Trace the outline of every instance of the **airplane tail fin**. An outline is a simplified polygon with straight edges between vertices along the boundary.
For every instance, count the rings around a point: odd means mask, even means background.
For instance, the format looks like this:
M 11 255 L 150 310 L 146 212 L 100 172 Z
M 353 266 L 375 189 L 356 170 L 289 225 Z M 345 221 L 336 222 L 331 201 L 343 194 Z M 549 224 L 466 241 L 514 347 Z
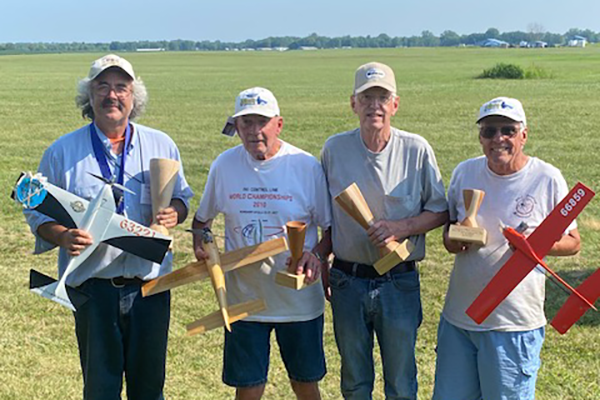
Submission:
M 565 303 L 559 310 L 551 322 L 551 325 L 561 334 L 565 334 L 585 313 L 590 307 L 586 302 L 582 301 L 579 297 L 572 293 L 571 295 Z M 577 291 L 582 295 L 592 304 L 600 297 L 600 267 L 578 287 Z
M 72 287 L 66 286 L 67 292 L 67 298 L 63 297 L 56 294 L 56 289 L 58 285 L 58 281 L 46 275 L 45 275 L 32 269 L 30 271 L 30 291 L 44 297 L 54 301 L 63 306 L 75 311 L 84 304 L 89 298 L 86 294 Z
M 227 308 L 229 316 L 228 321 L 231 324 L 258 312 L 265 310 L 266 306 L 264 300 L 258 299 L 234 305 Z M 190 336 L 197 334 L 204 333 L 208 331 L 225 325 L 221 311 L 220 309 L 194 322 L 187 325 L 187 335 Z

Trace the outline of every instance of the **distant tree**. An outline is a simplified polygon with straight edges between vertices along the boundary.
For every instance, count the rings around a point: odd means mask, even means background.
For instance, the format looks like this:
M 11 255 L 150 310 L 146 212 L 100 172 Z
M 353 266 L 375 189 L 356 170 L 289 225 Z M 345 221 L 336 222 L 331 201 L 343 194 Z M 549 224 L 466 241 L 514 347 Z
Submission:
M 460 44 L 461 38 L 458 34 L 450 30 L 445 30 L 440 36 L 440 45 L 443 46 L 456 46 Z
M 440 44 L 440 39 L 437 37 L 431 32 L 427 30 L 426 30 L 421 33 L 422 40 L 422 45 L 428 47 L 432 47 L 439 46 Z
M 498 29 L 494 28 L 489 28 L 485 33 L 485 39 L 495 38 L 497 39 L 500 35 L 500 33 Z
M 527 29 L 530 36 L 530 40 L 531 42 L 540 41 L 545 33 L 545 28 L 539 23 L 530 23 L 527 25 Z

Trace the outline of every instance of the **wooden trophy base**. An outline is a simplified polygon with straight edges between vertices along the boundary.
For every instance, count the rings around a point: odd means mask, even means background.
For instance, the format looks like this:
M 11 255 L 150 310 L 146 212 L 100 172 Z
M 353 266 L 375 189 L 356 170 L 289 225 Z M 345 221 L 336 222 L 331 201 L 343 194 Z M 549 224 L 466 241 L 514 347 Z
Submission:
M 388 254 L 378 260 L 374 265 L 375 270 L 381 275 L 386 273 L 395 266 L 401 262 L 405 261 L 413 250 L 414 246 L 410 240 L 406 239 L 401 243 L 397 243 L 397 246 Z
M 307 285 L 304 280 L 305 280 L 305 274 L 299 274 L 292 273 L 285 271 L 277 271 L 275 278 L 275 282 L 280 285 L 286 287 L 296 290 L 300 290 L 305 288 L 313 283 Z
M 454 225 L 450 225 L 448 234 L 450 239 L 454 241 L 458 241 L 462 242 L 471 243 L 483 246 L 487 243 L 487 231 L 480 227 L 471 227 L 452 224 Z

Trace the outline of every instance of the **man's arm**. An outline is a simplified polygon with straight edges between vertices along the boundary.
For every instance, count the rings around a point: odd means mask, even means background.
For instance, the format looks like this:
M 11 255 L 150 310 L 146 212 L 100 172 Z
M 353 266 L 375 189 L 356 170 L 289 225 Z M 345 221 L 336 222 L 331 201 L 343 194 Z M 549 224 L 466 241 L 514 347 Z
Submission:
M 560 240 L 556 241 L 547 255 L 554 256 L 569 256 L 577 254 L 580 250 L 581 246 L 581 241 L 579 233 L 577 229 L 573 229 L 567 234 L 562 236 Z
M 400 241 L 410 236 L 423 234 L 440 226 L 446 223 L 448 219 L 448 211 L 436 212 L 424 211 L 417 216 L 396 221 L 388 220 L 381 220 L 374 223 L 367 232 L 372 243 L 378 247 L 383 247 L 391 241 Z
M 198 260 L 203 260 L 208 259 L 208 254 L 204 250 L 202 246 L 201 236 L 197 234 L 193 233 L 193 247 L 195 255 Z M 205 222 L 198 221 L 195 217 L 192 222 L 192 229 L 194 230 L 198 229 L 199 230 L 207 227 L 210 228 L 212 224 L 212 219 Z
M 44 240 L 60 247 L 65 248 L 70 256 L 78 256 L 85 248 L 93 243 L 93 239 L 87 231 L 79 229 L 69 229 L 56 222 L 48 222 L 39 226 L 37 230 L 38 235 Z

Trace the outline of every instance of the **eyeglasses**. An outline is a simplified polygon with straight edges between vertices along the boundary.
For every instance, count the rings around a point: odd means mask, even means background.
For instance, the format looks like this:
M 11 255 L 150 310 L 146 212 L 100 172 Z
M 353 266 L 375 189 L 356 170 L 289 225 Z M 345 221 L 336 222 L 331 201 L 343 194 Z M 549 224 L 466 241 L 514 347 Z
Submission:
M 360 104 L 365 105 L 373 104 L 377 102 L 381 105 L 386 105 L 396 96 L 392 93 L 382 94 L 375 95 L 371 94 L 360 93 L 356 97 Z
M 500 133 L 503 137 L 510 138 L 514 137 L 520 130 L 520 125 L 505 125 L 507 126 L 495 127 L 489 126 L 480 128 L 480 137 L 487 139 L 491 139 L 495 137 L 498 131 L 500 131 Z
M 102 83 L 97 85 L 94 89 L 97 94 L 101 96 L 107 96 L 113 89 L 117 97 L 121 98 L 125 98 L 131 94 L 132 90 L 128 87 L 123 85 L 112 86 L 108 84 Z

